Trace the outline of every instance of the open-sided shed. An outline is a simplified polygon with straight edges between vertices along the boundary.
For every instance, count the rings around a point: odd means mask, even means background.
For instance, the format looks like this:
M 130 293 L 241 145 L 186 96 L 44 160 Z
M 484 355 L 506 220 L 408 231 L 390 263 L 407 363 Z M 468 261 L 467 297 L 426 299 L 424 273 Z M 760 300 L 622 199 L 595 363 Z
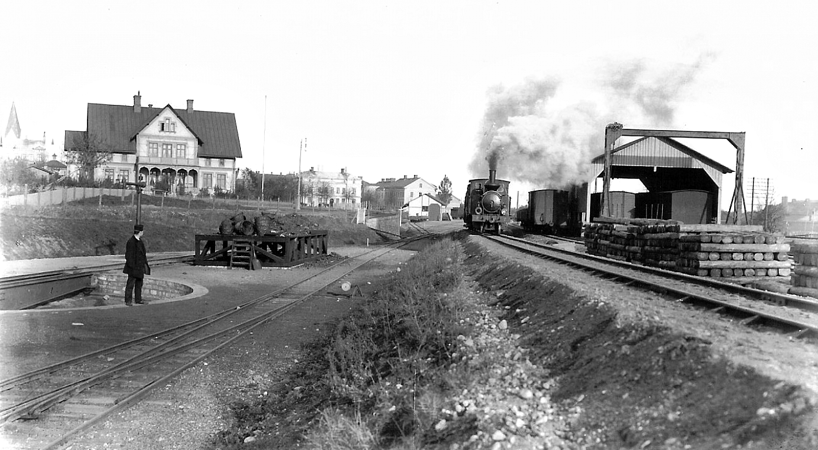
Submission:
M 707 223 L 713 221 L 720 224 L 721 216 L 722 176 L 734 171 L 671 138 L 650 136 L 638 139 L 611 150 L 611 178 L 640 180 L 651 194 L 669 193 L 683 191 L 702 191 L 706 193 L 706 197 L 702 204 L 703 211 L 700 215 L 700 223 Z M 604 154 L 592 159 L 593 177 L 598 177 L 604 173 Z M 649 211 L 641 211 L 637 208 L 636 217 L 648 217 L 653 214 Z M 592 211 L 590 195 L 587 199 L 588 210 Z

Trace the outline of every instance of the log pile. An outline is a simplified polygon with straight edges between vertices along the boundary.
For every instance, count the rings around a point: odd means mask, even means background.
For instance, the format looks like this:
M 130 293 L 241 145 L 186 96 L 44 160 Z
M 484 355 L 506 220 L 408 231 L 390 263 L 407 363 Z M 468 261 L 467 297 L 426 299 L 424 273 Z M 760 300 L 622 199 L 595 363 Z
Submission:
M 818 242 L 802 240 L 804 241 L 796 241 L 792 246 L 792 252 L 795 264 L 793 268 L 793 274 L 791 278 L 792 287 L 789 289 L 789 293 L 797 295 L 813 297 L 818 299 Z
M 588 253 L 625 261 L 638 262 L 642 264 L 699 276 L 725 278 L 740 278 L 732 281 L 749 281 L 762 277 L 789 277 L 791 273 L 791 264 L 789 256 L 790 245 L 785 243 L 782 235 L 762 232 L 762 227 L 749 225 L 738 226 L 728 225 L 684 224 L 673 221 L 638 219 L 611 219 L 603 218 L 601 222 L 587 225 L 583 235 Z M 818 268 L 814 269 L 817 278 Z
M 681 272 L 699 276 L 748 278 L 761 277 L 789 277 L 791 272 L 791 263 L 789 259 L 790 246 L 784 242 L 783 235 L 762 232 L 759 226 L 757 230 L 752 226 L 696 225 L 683 225 L 682 229 L 690 232 L 680 239 L 679 247 L 680 253 L 677 263 Z M 711 227 L 703 230 L 698 230 L 694 227 Z

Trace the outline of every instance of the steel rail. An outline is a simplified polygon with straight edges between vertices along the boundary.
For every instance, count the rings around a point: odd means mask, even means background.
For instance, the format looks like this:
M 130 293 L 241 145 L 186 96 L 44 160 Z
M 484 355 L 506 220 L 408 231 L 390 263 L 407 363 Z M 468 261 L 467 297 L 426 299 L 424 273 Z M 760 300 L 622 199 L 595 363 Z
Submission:
M 326 282 L 297 299 L 274 309 L 255 316 L 241 323 L 205 336 L 194 341 L 172 347 L 167 342 L 162 344 L 167 350 L 158 354 L 156 348 L 151 349 L 83 380 L 60 387 L 49 394 L 39 396 L 22 403 L 19 408 L 10 413 L 7 408 L 3 418 L 7 420 L 23 417 L 28 413 L 38 413 L 103 381 L 154 363 L 189 349 L 195 348 L 213 340 L 238 331 L 238 333 L 183 366 L 164 376 L 145 385 L 140 389 L 98 416 L 77 427 L 47 447 L 51 448 L 64 442 L 71 436 L 91 426 L 109 414 L 132 403 L 163 381 L 179 373 L 214 352 L 255 328 L 280 316 L 344 276 L 383 255 L 417 240 L 430 237 L 427 234 L 368 251 L 352 259 L 359 260 L 357 264 L 351 265 L 339 274 L 332 274 L 332 281 Z M 313 281 L 320 275 L 349 263 L 350 259 L 344 259 L 308 278 L 243 304 L 173 328 L 97 351 L 16 377 L 2 382 L 2 386 L 6 387 L 27 382 L 65 367 L 73 365 L 93 357 L 138 344 L 185 328 L 196 326 L 182 335 L 185 336 L 241 311 L 246 312 L 249 306 L 266 302 L 276 298 L 300 285 Z M 179 342 L 182 336 L 177 336 L 170 341 Z
M 741 323 L 745 325 L 761 323 L 781 329 L 795 337 L 803 337 L 809 335 L 818 336 L 818 323 L 808 323 L 765 312 L 709 297 L 693 292 L 660 284 L 652 281 L 576 261 L 563 257 L 563 253 L 569 254 L 574 257 L 580 254 L 563 251 L 546 246 L 534 245 L 527 241 L 511 237 L 483 236 L 488 239 L 519 251 L 563 264 L 609 276 L 611 281 L 622 282 L 630 286 L 639 285 L 652 291 L 667 295 L 671 294 L 679 297 L 674 301 L 689 303 L 695 303 L 712 306 L 712 311 L 720 313 L 727 313 L 742 317 Z M 607 259 L 599 261 L 594 257 L 595 262 L 610 263 Z M 537 249 L 521 247 L 521 245 L 533 246 Z M 551 251 L 548 255 L 544 250 Z

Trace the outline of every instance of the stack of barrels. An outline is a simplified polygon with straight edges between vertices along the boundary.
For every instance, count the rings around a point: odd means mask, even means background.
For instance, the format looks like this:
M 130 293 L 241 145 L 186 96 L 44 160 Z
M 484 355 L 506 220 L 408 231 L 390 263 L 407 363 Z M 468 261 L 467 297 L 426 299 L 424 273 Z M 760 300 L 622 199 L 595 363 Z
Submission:
M 797 295 L 813 297 L 818 299 L 818 242 L 814 241 L 798 240 L 792 244 L 792 253 L 795 263 L 791 280 L 792 287 L 789 288 L 789 293 Z

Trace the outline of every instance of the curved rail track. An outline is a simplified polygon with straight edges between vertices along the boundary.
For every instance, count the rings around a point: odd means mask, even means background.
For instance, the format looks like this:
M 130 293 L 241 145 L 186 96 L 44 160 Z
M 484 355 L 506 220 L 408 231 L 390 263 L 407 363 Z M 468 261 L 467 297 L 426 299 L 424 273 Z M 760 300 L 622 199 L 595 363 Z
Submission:
M 409 242 L 404 241 L 396 245 L 378 248 L 358 256 L 335 263 L 314 276 L 226 310 L 181 325 L 84 355 L 5 380 L 0 381 L 0 429 L 5 438 L 20 448 L 54 449 L 63 445 L 73 436 L 85 430 L 109 416 L 136 403 L 155 387 L 163 386 L 166 381 L 256 328 L 282 315 L 359 267 Z
M 16 302 L 20 304 L 12 309 L 32 309 L 61 297 L 61 295 L 47 295 L 55 290 L 47 286 L 63 286 L 64 294 L 81 290 L 86 284 L 91 275 L 104 271 L 121 269 L 124 263 L 124 259 L 121 261 L 104 263 L 69 269 L 55 270 L 0 277 L 0 303 L 13 296 L 20 295 L 29 299 Z M 189 262 L 193 261 L 193 255 L 150 255 L 149 260 L 150 264 L 154 266 Z M 76 280 L 76 283 L 71 284 L 71 280 Z M 57 287 L 58 292 L 62 292 L 59 287 Z
M 640 287 L 670 296 L 676 301 L 703 306 L 721 314 L 728 314 L 740 319 L 740 323 L 747 325 L 762 325 L 789 333 L 794 337 L 818 337 L 818 302 L 794 296 L 773 293 L 660 269 L 652 268 L 561 249 L 508 236 L 484 236 L 488 239 L 523 252 L 576 268 L 604 278 L 631 286 Z

